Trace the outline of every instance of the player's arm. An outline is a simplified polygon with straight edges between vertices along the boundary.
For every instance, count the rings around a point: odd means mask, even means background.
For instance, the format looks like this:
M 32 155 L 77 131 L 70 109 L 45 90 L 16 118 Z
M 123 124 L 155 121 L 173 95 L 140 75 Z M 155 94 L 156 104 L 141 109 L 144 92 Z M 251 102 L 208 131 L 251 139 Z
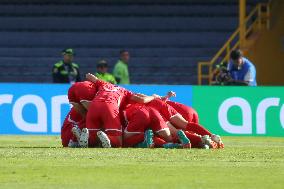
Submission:
M 173 91 L 169 91 L 166 96 L 164 96 L 162 97 L 156 94 L 151 95 L 154 97 L 154 100 L 155 98 L 160 99 L 165 101 L 172 97 L 176 97 L 176 93 Z M 147 95 L 139 93 L 134 94 L 140 97 L 147 97 Z
M 176 93 L 173 91 L 169 91 L 166 96 L 161 97 L 162 100 L 166 101 L 170 98 L 172 97 L 176 97 Z
M 88 110 L 89 106 L 91 103 L 90 101 L 82 101 L 81 103 L 83 107 L 87 110 Z
M 157 97 L 152 96 L 148 96 L 140 94 L 133 94 L 131 97 L 131 101 L 133 101 L 139 103 L 143 103 L 145 104 L 150 102 L 156 98 Z
M 96 84 L 97 86 L 101 86 L 109 82 L 106 82 L 100 79 L 94 75 L 90 73 L 88 73 L 87 75 L 86 73 L 86 78 L 87 80 L 92 82 Z
M 99 80 L 96 76 L 90 73 L 88 73 L 87 72 L 86 77 L 87 80 L 92 82 L 95 83 Z
M 140 93 L 136 93 L 134 94 L 140 97 L 147 97 L 147 95 Z

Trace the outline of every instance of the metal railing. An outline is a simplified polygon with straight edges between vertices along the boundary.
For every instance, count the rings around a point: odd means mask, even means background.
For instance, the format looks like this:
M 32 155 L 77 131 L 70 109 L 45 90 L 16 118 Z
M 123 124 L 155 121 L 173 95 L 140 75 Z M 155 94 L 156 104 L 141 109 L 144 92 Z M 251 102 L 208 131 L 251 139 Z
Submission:
M 236 30 L 222 47 L 214 56 L 210 61 L 204 62 L 199 62 L 198 65 L 198 85 L 202 85 L 202 80 L 206 80 L 209 85 L 211 84 L 213 75 L 213 68 L 216 63 L 218 63 L 226 61 L 228 62 L 230 58 L 230 53 L 234 50 L 240 48 L 241 45 L 243 49 L 246 45 L 247 40 L 251 35 L 257 31 L 261 30 L 265 27 L 264 26 L 268 29 L 270 28 L 270 20 L 271 4 L 272 0 L 271 0 L 267 3 L 260 3 L 256 5 L 256 6 L 245 19 L 244 21 L 245 35 L 244 41 L 241 41 L 240 36 L 241 25 Z M 206 71 L 204 70 L 207 69 Z

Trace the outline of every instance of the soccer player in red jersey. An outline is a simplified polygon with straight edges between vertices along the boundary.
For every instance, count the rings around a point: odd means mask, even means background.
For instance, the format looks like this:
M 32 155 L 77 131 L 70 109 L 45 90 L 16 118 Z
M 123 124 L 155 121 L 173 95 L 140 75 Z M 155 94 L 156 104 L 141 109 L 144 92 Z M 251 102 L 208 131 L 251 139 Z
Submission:
M 90 143 L 97 143 L 95 134 L 96 134 L 101 142 L 103 147 L 107 148 L 110 147 L 122 147 L 122 126 L 119 114 L 120 109 L 124 109 L 125 106 L 131 102 L 146 103 L 151 101 L 156 98 L 152 96 L 145 96 L 137 95 L 123 88 L 100 80 L 95 76 L 91 74 L 86 75 L 87 80 L 92 82 L 99 87 L 98 91 L 95 97 L 89 106 L 89 107 L 86 119 L 86 127 L 88 128 L 82 130 L 81 138 L 79 142 L 81 146 L 87 147 L 88 143 L 88 138 Z M 91 133 L 94 131 L 96 133 Z
M 67 115 L 64 121 L 63 125 L 61 129 L 61 138 L 63 147 L 77 147 L 78 145 L 77 140 L 72 131 L 73 127 L 79 126 L 83 120 L 82 116 L 78 113 L 77 112 L 74 108 L 71 108 L 71 109 Z
M 124 113 L 127 125 L 124 131 L 124 146 L 129 147 L 134 145 L 145 140 L 147 145 L 143 147 L 151 147 L 147 139 L 153 137 L 153 132 L 167 143 L 173 142 L 173 139 L 170 130 L 161 114 L 155 109 L 151 107 L 147 106 L 143 104 L 131 104 L 125 109 Z M 189 141 L 184 142 L 182 139 L 182 143 L 181 147 L 187 147 L 189 142 Z M 144 133 L 146 134 L 144 138 Z M 154 144 L 152 142 L 152 147 Z M 144 132 L 148 130 L 146 133 Z
M 138 104 L 132 104 L 128 105 L 124 111 L 124 115 L 127 123 L 127 125 L 124 131 L 124 146 L 127 147 L 135 146 L 138 147 L 153 147 L 155 146 L 162 147 L 166 146 L 174 148 L 190 148 L 191 146 L 189 139 L 185 135 L 181 130 L 176 136 L 181 144 L 174 143 L 170 130 L 161 114 L 155 109 L 146 105 L 136 103 Z M 164 141 L 162 144 L 155 143 L 157 137 L 153 135 L 153 131 L 159 138 Z
M 182 117 L 178 116 L 174 117 L 171 119 L 171 123 L 178 128 L 180 128 L 186 131 L 189 131 L 186 133 L 190 133 L 187 135 L 190 139 L 189 134 L 198 134 L 195 136 L 201 135 L 202 139 L 204 140 L 206 144 L 213 148 L 224 148 L 224 145 L 220 137 L 220 136 L 213 134 L 210 132 L 204 127 L 199 124 L 198 115 L 196 111 L 192 108 L 187 106 L 180 103 L 174 102 L 167 100 L 171 97 L 176 95 L 174 92 L 170 91 L 166 96 L 161 98 L 162 99 L 168 104 L 172 106 Z
M 192 123 L 197 123 L 198 125 L 199 121 L 199 120 L 197 112 L 192 108 L 183 104 L 176 102 L 168 100 L 166 100 L 166 103 L 170 105 L 172 107 L 180 114 L 184 117 L 183 118 Z
M 84 81 L 82 82 L 77 82 L 70 87 L 68 91 L 68 97 L 70 104 L 72 104 L 74 109 L 84 117 L 85 117 L 90 103 L 92 101 L 96 94 L 98 90 L 98 86 L 92 82 L 88 81 Z

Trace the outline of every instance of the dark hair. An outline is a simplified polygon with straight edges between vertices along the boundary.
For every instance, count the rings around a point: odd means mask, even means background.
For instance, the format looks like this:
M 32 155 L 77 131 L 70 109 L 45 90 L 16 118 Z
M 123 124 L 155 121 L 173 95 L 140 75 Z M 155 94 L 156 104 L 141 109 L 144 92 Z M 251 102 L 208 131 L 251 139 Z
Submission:
M 98 61 L 97 64 L 97 68 L 102 67 L 108 67 L 108 64 L 106 60 L 102 59 Z
M 126 52 L 129 52 L 127 50 L 123 49 L 124 50 L 120 50 L 119 54 L 120 52 L 120 56 L 121 55 Z
M 241 50 L 233 50 L 230 55 L 230 58 L 233 60 L 238 60 L 238 59 L 243 57 L 243 54 Z

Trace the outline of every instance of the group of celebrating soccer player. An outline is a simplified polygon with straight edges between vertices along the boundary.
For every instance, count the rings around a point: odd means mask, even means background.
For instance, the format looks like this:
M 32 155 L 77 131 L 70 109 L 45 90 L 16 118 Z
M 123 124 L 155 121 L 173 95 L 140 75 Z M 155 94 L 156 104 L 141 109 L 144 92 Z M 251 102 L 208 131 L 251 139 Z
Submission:
M 175 102 L 168 100 L 172 97 L 177 95 L 171 91 L 164 97 L 154 94 L 151 96 L 132 92 L 119 86 L 100 80 L 95 76 L 90 73 L 86 75 L 86 81 L 74 83 L 68 90 L 68 98 L 72 107 L 64 121 L 61 132 L 62 145 L 65 147 L 79 147 L 83 148 L 90 147 L 101 147 L 105 148 L 118 147 L 127 147 L 150 148 L 156 147 L 161 148 L 203 148 L 207 149 L 212 148 L 225 148 L 220 136 L 213 134 L 199 124 L 198 115 L 194 109 L 180 103 Z

